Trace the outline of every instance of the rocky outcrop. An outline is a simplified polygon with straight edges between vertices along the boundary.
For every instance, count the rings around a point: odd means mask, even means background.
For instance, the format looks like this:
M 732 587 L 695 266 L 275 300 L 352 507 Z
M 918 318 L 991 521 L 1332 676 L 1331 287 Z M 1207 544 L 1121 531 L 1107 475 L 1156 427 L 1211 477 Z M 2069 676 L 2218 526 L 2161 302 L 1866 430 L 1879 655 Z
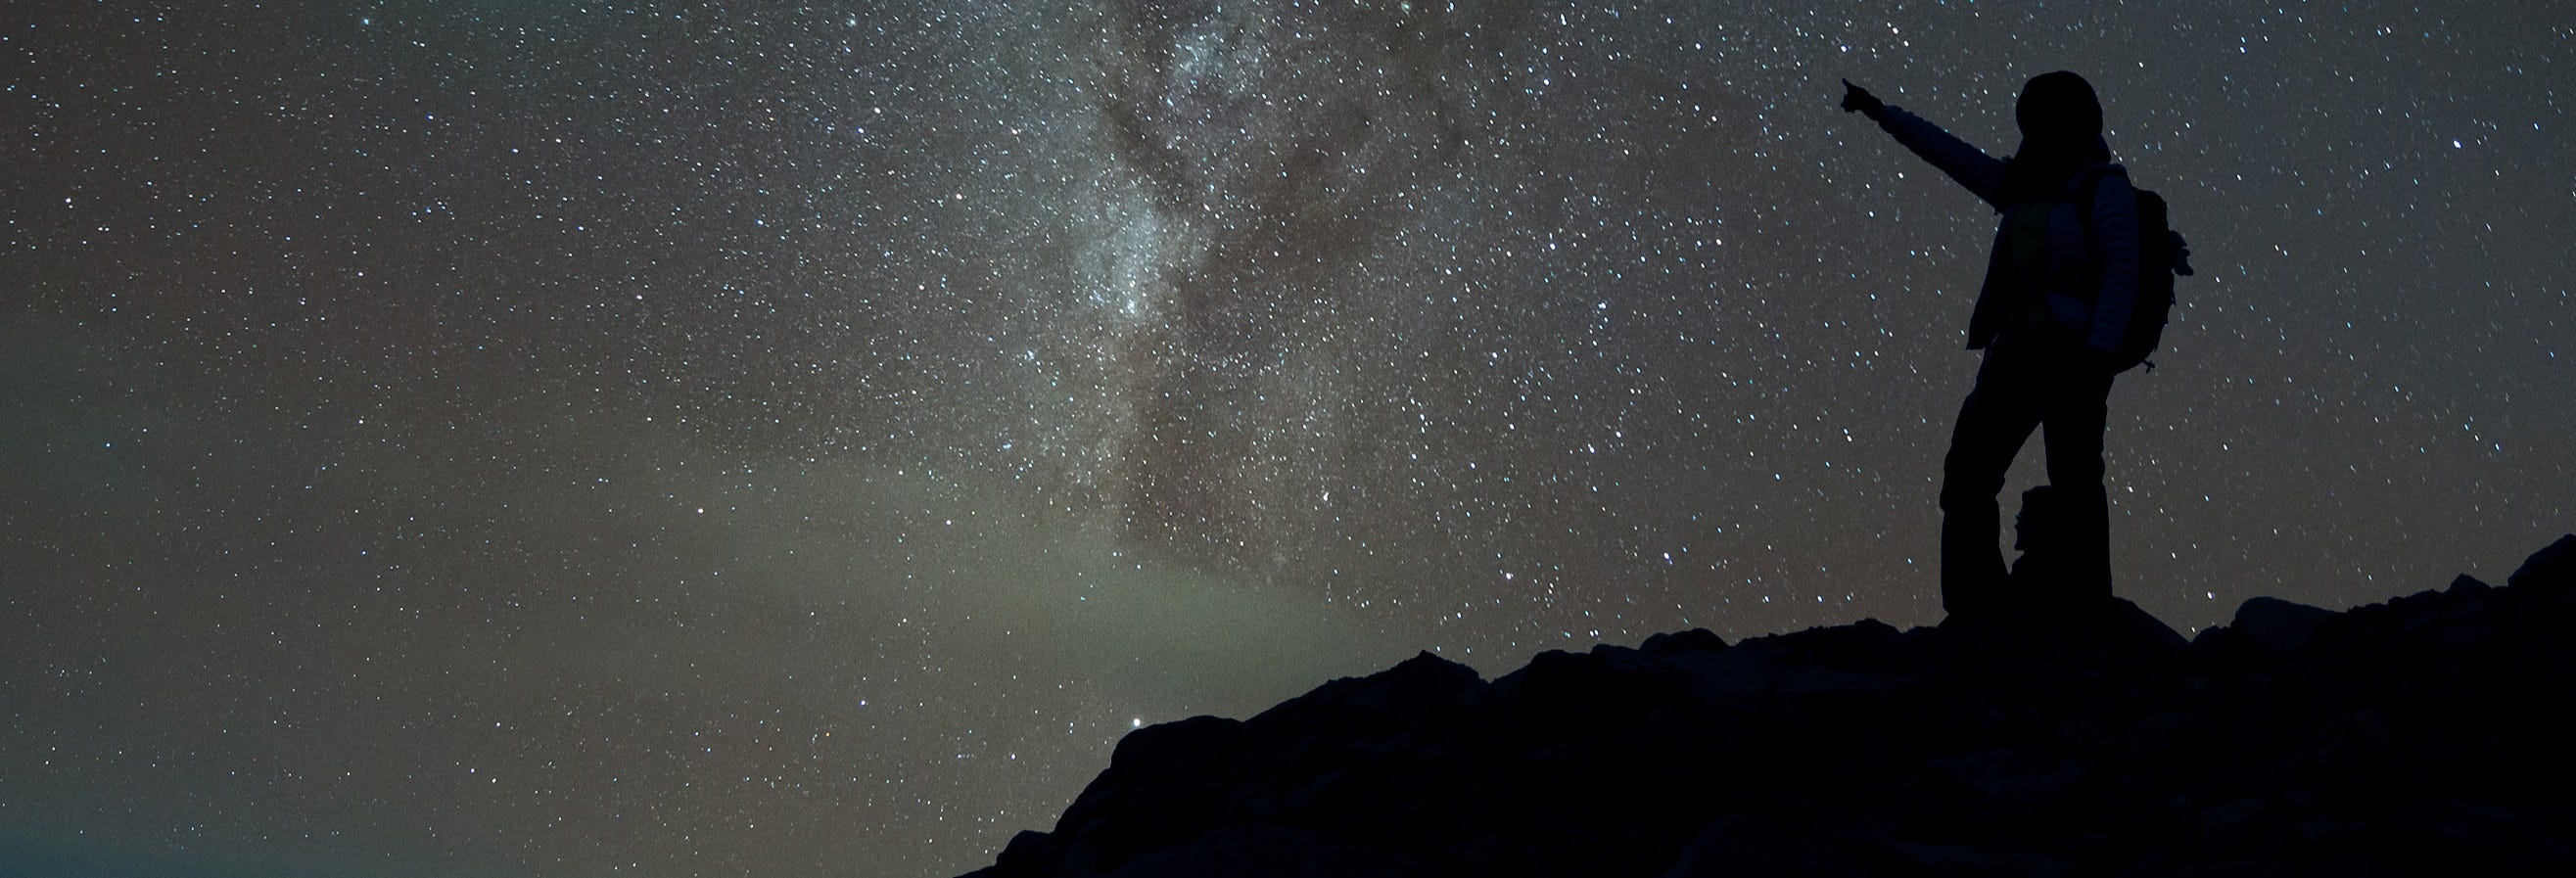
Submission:
M 1639 646 L 1547 653 L 1496 681 L 1426 653 L 1373 676 L 1335 681 L 1245 721 L 1201 717 L 1135 731 L 1050 832 L 1022 832 L 982 878 L 1228 876 L 2190 875 L 2576 874 L 2576 719 L 2576 535 L 2537 554 L 2500 589 L 2463 575 L 2449 587 L 2339 613 L 2260 597 L 2190 643 L 2125 602 L 2087 614 L 1995 619 L 1903 631 L 1872 621 L 1728 644 L 1704 630 L 1654 636 Z

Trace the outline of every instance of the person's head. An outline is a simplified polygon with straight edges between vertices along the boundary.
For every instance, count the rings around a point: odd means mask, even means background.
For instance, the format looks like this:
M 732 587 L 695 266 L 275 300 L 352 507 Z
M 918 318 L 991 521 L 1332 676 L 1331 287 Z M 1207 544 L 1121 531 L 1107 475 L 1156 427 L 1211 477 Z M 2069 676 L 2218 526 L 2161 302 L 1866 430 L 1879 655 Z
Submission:
M 2112 156 L 2103 135 L 2102 109 L 2091 86 L 2081 77 L 2065 70 L 2040 75 L 2029 80 L 2016 103 L 2016 120 L 2024 139 L 2008 163 L 2003 189 L 2004 201 L 2013 202 L 2042 197 L 2056 189 L 2087 163 L 2111 162 Z
M 2061 70 L 2034 77 L 2027 82 L 2016 103 L 2015 113 L 2017 125 L 2026 139 L 2054 144 L 2083 145 L 2099 139 L 2103 130 L 2103 114 L 2097 95 L 2089 83 L 2078 74 Z
M 2015 536 L 2013 549 L 2029 553 L 2035 546 L 2046 544 L 2051 516 L 2056 514 L 2053 489 L 2048 485 L 2039 485 L 2025 491 L 2022 496 L 2022 504 L 2014 523 Z

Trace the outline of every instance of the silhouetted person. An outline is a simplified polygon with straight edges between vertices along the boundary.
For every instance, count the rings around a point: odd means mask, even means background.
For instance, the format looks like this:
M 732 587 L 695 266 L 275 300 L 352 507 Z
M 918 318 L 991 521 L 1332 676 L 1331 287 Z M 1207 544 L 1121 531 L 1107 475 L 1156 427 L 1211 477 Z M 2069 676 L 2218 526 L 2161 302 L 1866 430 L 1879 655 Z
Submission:
M 2102 110 L 2091 86 L 2074 73 L 2059 71 L 2031 78 L 2016 101 L 2016 119 L 2024 140 L 2010 158 L 1998 159 L 1848 82 L 1842 109 L 1865 114 L 1905 146 L 1999 210 L 2001 217 L 1988 269 L 1970 320 L 1968 347 L 1986 351 L 1974 388 L 1963 403 L 1943 469 L 1942 598 L 1951 614 L 1991 612 L 2003 604 L 2007 575 L 1998 549 L 1998 495 L 2013 458 L 2034 430 L 2044 428 L 2056 556 L 2064 572 L 2055 582 L 2070 602 L 2110 598 L 2107 506 L 2102 483 L 2106 406 L 2119 350 L 2135 307 L 2141 262 L 2136 195 L 2102 137 Z

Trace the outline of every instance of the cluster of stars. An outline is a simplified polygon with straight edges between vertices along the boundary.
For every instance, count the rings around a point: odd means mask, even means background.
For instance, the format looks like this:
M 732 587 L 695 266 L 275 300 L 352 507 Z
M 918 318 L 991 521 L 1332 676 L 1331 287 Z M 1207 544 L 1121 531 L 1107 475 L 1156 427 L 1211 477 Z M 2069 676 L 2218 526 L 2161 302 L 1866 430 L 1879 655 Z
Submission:
M 2011 99 L 2030 74 L 2077 68 L 2104 93 L 2114 151 L 2172 204 L 2198 264 L 2155 372 L 2120 379 L 2108 438 L 2120 591 L 2183 630 L 2211 624 L 2256 594 L 2342 607 L 2497 571 L 2573 525 L 2576 319 L 2562 239 L 2576 219 L 2564 55 L 2576 29 L 2487 9 L 2131 3 L 2083 6 L 1381 2 L 869 4 L 444 4 L 388 0 L 354 9 L 91 5 L 0 32 L 15 186 L 0 207 L 0 376 L 0 852 L 57 870 L 552 875 L 956 874 L 981 865 L 1018 830 L 1047 827 L 1127 731 L 1200 712 L 1240 714 L 1428 648 L 1500 673 L 1537 652 L 1705 625 L 1730 638 L 1871 618 L 1934 622 L 1939 458 L 1977 360 L 1959 348 L 1993 216 L 1833 101 L 1846 77 L 1998 153 L 2012 149 Z

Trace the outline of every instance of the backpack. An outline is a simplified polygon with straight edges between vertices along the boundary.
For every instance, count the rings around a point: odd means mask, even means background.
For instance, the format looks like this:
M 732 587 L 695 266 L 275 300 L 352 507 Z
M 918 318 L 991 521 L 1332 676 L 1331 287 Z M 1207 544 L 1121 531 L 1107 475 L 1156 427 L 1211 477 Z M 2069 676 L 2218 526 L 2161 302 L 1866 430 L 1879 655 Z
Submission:
M 2177 276 L 2193 275 L 2186 239 L 2170 227 L 2167 202 L 2159 193 L 2133 185 L 2140 233 L 2140 274 L 2135 303 L 2124 339 L 2111 357 L 2119 372 L 2144 364 L 2151 373 L 2156 365 L 2147 358 L 2158 349 L 2163 329 L 2170 322 Z M 2091 218 L 2093 193 L 2102 174 L 2119 174 L 2126 178 L 2125 170 L 2112 166 L 2088 170 L 2084 183 L 2078 187 L 2088 249 L 2099 251 Z

